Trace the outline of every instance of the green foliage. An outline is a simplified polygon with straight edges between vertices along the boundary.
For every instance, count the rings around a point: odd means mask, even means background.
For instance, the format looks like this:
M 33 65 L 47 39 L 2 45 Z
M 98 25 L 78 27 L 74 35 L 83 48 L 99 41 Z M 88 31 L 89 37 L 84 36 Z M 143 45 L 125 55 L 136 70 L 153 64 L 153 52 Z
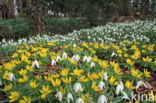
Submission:
M 46 24 L 47 24 L 45 33 L 61 34 L 65 34 L 69 32 L 72 32 L 74 30 L 78 30 L 84 28 L 89 28 L 90 26 L 88 22 L 87 23 L 86 19 L 81 18 L 77 19 L 68 19 L 58 18 L 60 19 L 56 18 L 52 18 L 48 19 Z M 16 19 L 0 20 L 0 38 L 12 39 L 12 38 L 16 40 L 20 38 L 27 37 L 28 37 L 29 31 L 29 21 L 27 19 L 23 19 L 19 18 L 21 19 Z
M 64 18 L 60 19 L 55 18 L 53 19 L 49 19 L 47 25 L 47 32 L 49 32 L 57 34 L 64 34 L 70 32 L 71 32 L 76 29 L 77 30 L 84 28 L 89 28 L 90 26 L 88 22 L 84 19 L 62 19 Z
M 1 19 L 0 22 L 0 37 L 9 39 L 12 38 L 16 39 L 24 37 L 26 37 L 29 31 L 29 23 L 27 19 L 23 19 L 19 18 L 17 19 L 11 19 L 5 20 Z

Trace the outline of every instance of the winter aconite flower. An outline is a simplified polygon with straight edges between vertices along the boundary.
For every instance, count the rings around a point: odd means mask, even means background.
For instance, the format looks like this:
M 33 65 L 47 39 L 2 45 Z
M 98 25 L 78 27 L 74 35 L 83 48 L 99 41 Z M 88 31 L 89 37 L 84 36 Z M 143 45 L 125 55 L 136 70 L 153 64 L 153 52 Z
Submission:
M 9 93 L 11 94 L 9 97 L 10 101 L 9 99 L 9 102 L 16 102 L 14 101 L 18 100 L 19 96 L 19 93 L 17 91 L 13 91 Z
M 69 69 L 67 67 L 65 70 L 64 68 L 61 72 L 62 77 L 63 76 L 67 76 L 69 71 Z
M 5 86 L 4 89 L 4 91 L 8 91 L 12 89 L 13 86 L 11 82 L 10 84 Z
M 128 80 L 127 80 L 125 84 L 125 86 L 129 89 L 135 89 L 135 87 L 133 87 L 133 83 Z
M 116 78 L 113 77 L 115 76 L 111 76 L 110 80 L 110 84 L 113 85 L 116 79 Z
M 23 96 L 23 100 L 20 100 L 19 103 L 31 103 L 31 97 L 28 97 L 28 98 L 25 96 Z
M 66 78 L 62 78 L 62 81 L 67 84 L 70 84 L 71 82 L 71 77 L 67 78 L 69 77 L 64 77 Z
M 55 87 L 59 86 L 61 84 L 61 80 L 59 79 L 54 80 L 53 78 L 52 83 L 52 85 Z
M 29 84 L 30 87 L 33 88 L 37 88 L 38 85 L 39 84 L 35 82 L 37 81 L 31 81 Z
M 43 85 L 42 87 L 42 91 L 41 89 L 40 92 L 42 95 L 41 94 L 41 99 L 45 99 L 48 94 L 52 92 L 52 90 L 50 90 L 48 84 L 47 86 Z
M 80 71 L 77 67 L 76 69 L 74 69 L 73 73 L 70 74 L 73 75 L 80 77 L 83 72 L 84 72 L 81 68 Z
M 151 77 L 150 72 L 146 69 L 144 69 L 144 74 L 147 78 Z

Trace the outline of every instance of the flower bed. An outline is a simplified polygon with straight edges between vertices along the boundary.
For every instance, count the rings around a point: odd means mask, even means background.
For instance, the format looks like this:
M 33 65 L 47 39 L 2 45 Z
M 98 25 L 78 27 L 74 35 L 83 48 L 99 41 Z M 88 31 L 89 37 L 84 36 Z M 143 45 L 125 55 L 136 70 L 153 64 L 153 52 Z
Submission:
M 57 41 L 49 42 L 36 42 L 29 44 L 25 43 L 21 46 L 17 46 L 16 51 L 8 61 L 3 64 L 0 68 L 0 82 L 2 89 L 6 94 L 9 102 L 18 102 L 22 103 L 39 102 L 43 103 L 48 102 L 53 102 L 74 103 L 72 102 L 81 103 L 87 102 L 92 103 L 128 102 L 132 102 L 131 97 L 131 93 L 140 93 L 140 89 L 143 92 L 148 94 L 149 98 L 154 96 L 153 102 L 156 101 L 156 95 L 154 95 L 155 90 L 151 84 L 150 86 L 150 81 L 154 72 L 156 67 L 156 48 L 154 44 L 124 40 L 117 44 L 109 42 L 108 43 L 92 42 L 87 43 L 85 42 L 78 42 L 74 44 L 68 43 L 63 44 Z

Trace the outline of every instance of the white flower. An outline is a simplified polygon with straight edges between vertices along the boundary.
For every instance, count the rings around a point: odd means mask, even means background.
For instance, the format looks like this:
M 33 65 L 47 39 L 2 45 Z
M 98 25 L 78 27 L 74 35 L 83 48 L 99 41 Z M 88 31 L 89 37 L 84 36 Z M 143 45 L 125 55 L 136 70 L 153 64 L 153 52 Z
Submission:
M 87 56 L 84 56 L 83 61 L 83 62 L 87 61 Z
M 75 55 L 71 58 L 74 60 L 78 62 L 80 60 L 80 56 L 79 55 Z
M 83 99 L 79 97 L 80 98 L 76 99 L 76 103 L 84 103 L 84 100 Z
M 95 67 L 95 63 L 93 61 L 90 66 L 91 68 L 94 67 Z
M 2 83 L 0 79 L 0 86 L 2 86 Z
M 59 91 L 58 93 L 57 91 L 56 98 L 58 98 L 61 103 L 63 95 L 61 91 Z
M 11 73 L 9 77 L 10 82 L 11 81 L 15 80 L 15 77 L 13 73 Z
M 68 59 L 66 58 L 68 57 L 66 53 L 65 52 L 62 54 L 62 58 Z
M 70 103 L 70 100 L 73 101 L 73 97 L 71 93 L 68 93 L 67 96 L 67 103 Z
M 130 100 L 127 94 L 126 92 L 125 94 L 124 90 L 122 93 L 123 95 L 122 99 L 126 99 Z
M 53 59 L 52 58 L 51 64 L 52 66 L 56 65 L 56 61 Z
M 76 47 L 76 44 L 73 44 L 73 47 Z
M 108 78 L 108 77 L 106 72 L 105 71 L 103 75 L 102 76 L 102 80 L 104 78 L 106 82 Z
M 87 61 L 88 64 L 91 60 L 91 57 L 84 56 L 83 61 L 83 62 Z
M 100 89 L 100 90 L 104 90 L 102 89 L 105 88 L 105 83 L 102 81 L 101 80 L 98 86 Z
M 116 94 L 119 95 L 120 91 L 122 94 L 124 87 L 124 86 L 122 82 L 122 81 L 119 82 L 121 83 L 117 85 L 116 90 Z
M 60 56 L 59 56 L 57 56 L 56 60 L 57 62 L 62 59 L 61 58 Z
M 102 96 L 99 96 L 97 103 L 107 103 L 107 99 L 104 95 L 100 95 Z
M 111 57 L 117 56 L 117 54 L 113 52 L 111 55 Z
M 35 65 L 38 69 L 39 68 L 39 64 L 37 60 L 35 60 L 32 65 L 32 69 Z
M 77 92 L 82 90 L 82 87 L 80 83 L 78 82 L 74 84 L 73 88 L 75 92 L 76 94 Z
M 142 81 L 138 81 L 137 84 L 136 89 L 137 89 L 141 86 L 143 85 L 146 89 L 147 88 L 146 84 Z

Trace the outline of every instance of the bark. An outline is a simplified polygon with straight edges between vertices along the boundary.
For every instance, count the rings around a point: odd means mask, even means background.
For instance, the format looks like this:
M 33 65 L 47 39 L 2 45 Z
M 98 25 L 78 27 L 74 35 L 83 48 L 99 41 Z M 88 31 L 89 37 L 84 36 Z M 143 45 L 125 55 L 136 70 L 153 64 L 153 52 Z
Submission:
M 9 12 L 9 18 L 14 18 L 15 17 L 14 12 L 15 12 L 14 9 L 14 0 L 8 0 L 8 4 Z
M 23 15 L 23 5 L 22 1 L 24 0 L 19 0 L 19 16 L 22 17 Z

